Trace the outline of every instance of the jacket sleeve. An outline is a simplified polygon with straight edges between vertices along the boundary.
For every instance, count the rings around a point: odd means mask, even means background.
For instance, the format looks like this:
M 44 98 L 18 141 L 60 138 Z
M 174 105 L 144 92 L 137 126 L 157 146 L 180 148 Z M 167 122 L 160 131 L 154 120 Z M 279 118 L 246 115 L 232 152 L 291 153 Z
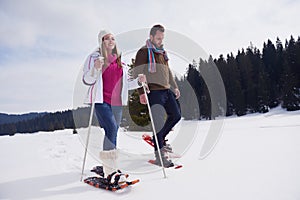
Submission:
M 133 80 L 132 75 L 131 77 L 129 72 L 128 74 L 128 68 L 124 63 L 123 65 L 124 69 L 127 75 L 128 90 L 132 90 L 137 89 L 141 87 L 139 84 L 138 77 L 134 79 Z
M 134 65 L 133 74 L 133 78 L 137 78 L 138 76 L 138 74 L 146 74 L 145 72 L 147 65 L 148 67 L 147 55 L 147 51 L 146 47 L 143 47 L 137 52 Z M 143 94 L 144 92 L 142 88 L 139 88 L 138 91 L 139 94 Z
M 84 84 L 89 85 L 93 85 L 96 83 L 98 72 L 99 74 L 99 69 L 98 71 L 95 67 L 94 69 L 94 57 L 91 55 L 89 55 L 86 60 L 84 64 L 83 73 L 83 79 L 82 79 Z

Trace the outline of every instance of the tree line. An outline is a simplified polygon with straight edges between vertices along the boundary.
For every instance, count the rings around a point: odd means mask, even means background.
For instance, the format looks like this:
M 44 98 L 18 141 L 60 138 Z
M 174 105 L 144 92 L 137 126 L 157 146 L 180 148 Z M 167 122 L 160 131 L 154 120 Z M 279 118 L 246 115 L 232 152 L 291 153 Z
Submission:
M 19 120 L 20 116 L 22 119 L 22 115 L 15 116 L 17 119 L 13 122 L 8 123 L 0 124 L 0 136 L 6 135 L 10 135 L 12 136 L 16 133 L 33 133 L 41 131 L 51 132 L 56 130 L 73 129 L 73 133 L 77 133 L 76 129 L 80 128 L 84 128 L 88 127 L 91 109 L 90 107 L 80 107 L 80 108 L 65 110 L 67 111 L 59 111 L 52 113 L 43 112 L 36 117 L 31 119 Z M 120 126 L 125 128 L 125 129 L 138 131 L 143 130 L 150 130 L 150 126 L 146 124 L 141 125 L 143 126 L 138 125 L 133 121 L 130 113 L 129 112 L 128 107 L 123 107 L 123 118 Z M 102 127 L 99 124 L 95 114 L 94 114 L 92 118 L 92 125 Z
M 200 119 L 208 119 L 212 117 L 210 112 L 211 106 L 209 92 L 207 86 L 201 73 L 201 70 L 206 69 L 215 64 L 219 71 L 223 80 L 226 92 L 227 104 L 226 116 L 236 115 L 241 116 L 250 113 L 264 113 L 275 107 L 280 106 L 288 111 L 300 110 L 300 36 L 296 42 L 292 35 L 289 40 L 286 40 L 284 46 L 278 37 L 274 45 L 270 39 L 264 44 L 262 51 L 251 45 L 246 49 L 239 50 L 236 56 L 232 54 L 227 54 L 226 59 L 222 54 L 216 60 L 211 57 L 206 61 L 201 59 L 197 62 L 195 61 L 189 65 L 186 75 L 178 81 L 182 91 L 185 91 L 185 85 L 190 84 L 196 93 L 200 114 Z M 182 114 L 188 118 L 193 115 L 193 112 L 189 111 Z M 188 102 L 189 95 L 182 96 L 184 102 Z

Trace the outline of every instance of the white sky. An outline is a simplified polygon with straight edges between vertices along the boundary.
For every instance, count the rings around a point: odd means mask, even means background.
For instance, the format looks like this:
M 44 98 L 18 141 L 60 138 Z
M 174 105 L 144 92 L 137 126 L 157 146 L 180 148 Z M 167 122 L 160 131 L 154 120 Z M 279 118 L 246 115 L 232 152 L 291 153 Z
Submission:
M 251 43 L 261 49 L 264 42 L 270 39 L 275 42 L 277 35 L 283 42 L 292 35 L 297 39 L 300 34 L 300 27 L 297 21 L 300 17 L 300 1 L 292 0 L 254 0 L 250 1 L 236 0 L 223 1 L 219 0 L 204 1 L 200 0 L 191 1 L 187 0 L 183 1 L 177 0 L 170 1 L 152 0 L 127 1 L 75 0 L 25 0 L 21 1 L 13 0 L 0 0 L 0 89 L 1 93 L 0 104 L 0 112 L 9 113 L 17 113 L 65 110 L 72 107 L 74 85 L 80 69 L 86 57 L 97 45 L 97 34 L 100 29 L 109 28 L 116 34 L 138 29 L 148 28 L 157 23 L 161 23 L 168 29 L 185 35 L 197 43 L 209 54 L 216 58 L 221 54 L 236 53 L 238 49 L 245 48 Z

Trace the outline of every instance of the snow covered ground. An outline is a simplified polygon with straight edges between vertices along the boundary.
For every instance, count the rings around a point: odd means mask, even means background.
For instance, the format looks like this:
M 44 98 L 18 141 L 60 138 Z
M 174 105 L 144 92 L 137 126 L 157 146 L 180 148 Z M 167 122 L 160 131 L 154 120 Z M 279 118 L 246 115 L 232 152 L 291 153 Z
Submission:
M 197 123 L 199 128 L 192 144 L 180 159 L 176 161 L 184 165 L 180 170 L 166 169 L 167 179 L 163 179 L 163 173 L 159 168 L 137 160 L 131 159 L 133 166 L 141 170 L 137 173 L 130 173 L 131 179 L 140 178 L 140 183 L 121 191 L 115 193 L 95 188 L 80 181 L 81 170 L 84 151 L 79 135 L 73 135 L 71 130 L 56 131 L 48 133 L 44 132 L 33 134 L 18 134 L 12 137 L 6 136 L 0 137 L 0 199 L 22 200 L 33 199 L 73 200 L 78 199 L 146 199 L 181 199 L 185 198 L 192 199 L 218 200 L 222 199 L 239 200 L 300 200 L 300 111 L 286 112 L 280 109 L 275 109 L 265 114 L 253 114 L 237 118 L 233 117 L 224 119 L 223 134 L 215 148 L 210 155 L 203 160 L 198 159 L 204 137 L 210 126 L 211 121 L 187 122 L 181 122 L 186 125 Z M 133 133 L 120 131 L 120 149 L 141 154 L 140 159 L 151 156 L 152 149 L 139 138 L 142 133 Z M 87 159 L 85 171 L 85 176 L 93 175 L 88 170 L 99 163 L 91 151 Z M 129 169 L 130 162 L 123 162 L 123 167 Z

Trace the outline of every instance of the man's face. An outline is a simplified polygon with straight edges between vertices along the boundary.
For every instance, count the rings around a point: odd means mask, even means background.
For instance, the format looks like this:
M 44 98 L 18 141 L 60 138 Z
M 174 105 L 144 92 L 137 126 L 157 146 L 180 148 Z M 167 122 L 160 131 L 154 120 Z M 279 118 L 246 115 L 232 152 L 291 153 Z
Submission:
M 157 30 L 155 36 L 150 35 L 150 41 L 158 48 L 159 48 L 163 45 L 164 33 L 165 32 L 162 32 L 158 30 L 158 32 Z

